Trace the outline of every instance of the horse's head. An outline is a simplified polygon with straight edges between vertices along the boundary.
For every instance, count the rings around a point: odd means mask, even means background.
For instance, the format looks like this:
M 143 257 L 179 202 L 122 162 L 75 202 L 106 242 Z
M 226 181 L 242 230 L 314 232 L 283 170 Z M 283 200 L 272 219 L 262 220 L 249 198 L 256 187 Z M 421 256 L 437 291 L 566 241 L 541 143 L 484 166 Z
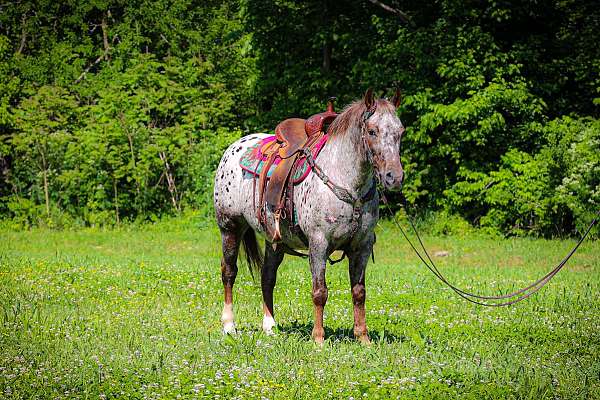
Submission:
M 373 91 L 370 87 L 363 98 L 366 109 L 362 116 L 362 136 L 367 153 L 378 176 L 385 189 L 394 191 L 401 189 L 404 176 L 403 167 L 400 158 L 400 148 L 402 136 L 405 128 L 395 112 L 401 100 L 400 90 L 397 90 L 392 100 L 374 99 Z

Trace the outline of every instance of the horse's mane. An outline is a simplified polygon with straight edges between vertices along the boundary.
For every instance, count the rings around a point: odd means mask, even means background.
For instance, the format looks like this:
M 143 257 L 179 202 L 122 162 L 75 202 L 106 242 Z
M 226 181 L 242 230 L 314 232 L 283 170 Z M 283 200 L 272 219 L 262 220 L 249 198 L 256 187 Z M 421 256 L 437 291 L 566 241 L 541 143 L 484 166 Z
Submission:
M 366 109 L 366 106 L 363 100 L 356 100 L 345 107 L 342 111 L 332 123 L 328 131 L 329 135 L 333 137 L 342 135 L 360 126 L 362 116 Z M 395 113 L 395 108 L 390 102 L 384 99 L 376 100 L 377 104 L 376 113 L 383 112 Z

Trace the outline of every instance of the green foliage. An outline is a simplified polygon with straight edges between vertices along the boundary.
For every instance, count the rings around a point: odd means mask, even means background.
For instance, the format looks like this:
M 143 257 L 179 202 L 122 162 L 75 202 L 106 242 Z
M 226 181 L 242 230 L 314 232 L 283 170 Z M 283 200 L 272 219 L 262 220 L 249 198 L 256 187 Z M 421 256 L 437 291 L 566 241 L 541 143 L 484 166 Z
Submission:
M 456 214 L 450 214 L 445 211 L 440 211 L 426 217 L 426 230 L 431 234 L 438 236 L 455 235 L 455 236 L 464 237 L 473 232 L 473 227 L 467 221 Z
M 556 189 L 557 203 L 566 207 L 574 219 L 575 228 L 582 232 L 599 210 L 600 206 L 600 120 L 591 118 L 575 119 L 566 117 L 554 121 L 547 126 L 546 133 L 549 138 L 549 145 L 542 149 L 542 155 L 555 170 L 562 169 L 562 173 L 556 174 L 556 180 L 561 179 Z M 595 228 L 596 237 L 600 234 L 600 229 Z
M 563 234 L 574 226 L 580 231 L 586 228 L 600 207 L 600 121 L 593 119 L 574 119 L 566 117 L 549 122 L 540 132 L 548 143 L 533 155 L 514 149 L 509 150 L 503 157 L 498 168 L 486 173 L 474 171 L 462 166 L 458 173 L 459 181 L 445 192 L 453 211 L 461 213 L 481 226 L 514 234 L 552 232 L 556 234 Z
M 423 210 L 440 210 L 445 213 L 457 213 L 472 223 L 498 233 L 556 235 L 567 234 L 589 222 L 595 204 L 587 202 L 586 217 L 577 216 L 573 198 L 570 206 L 555 196 L 558 187 L 577 162 L 576 158 L 563 159 L 563 168 L 558 169 L 537 154 L 549 151 L 559 144 L 547 141 L 548 120 L 572 113 L 576 119 L 586 115 L 597 116 L 598 62 L 600 55 L 593 30 L 598 28 L 598 10 L 589 2 L 500 4 L 496 2 L 464 3 L 448 1 L 429 5 L 415 2 L 402 2 L 399 7 L 412 19 L 413 24 L 402 23 L 397 17 L 365 2 L 347 0 L 342 2 L 304 3 L 300 5 L 289 1 L 249 2 L 249 21 L 259 53 L 260 80 L 257 87 L 264 126 L 270 127 L 284 116 L 314 112 L 328 95 L 335 94 L 345 103 L 348 91 L 357 98 L 357 87 L 370 85 L 389 93 L 397 81 L 406 94 L 400 113 L 407 128 L 403 148 L 403 161 L 407 172 L 404 193 L 409 201 Z M 585 185 L 594 186 L 592 169 Z M 307 21 L 308 26 L 299 26 L 296 21 Z M 290 17 L 273 18 L 285 14 Z
M 186 0 L 171 4 L 143 1 L 126 4 L 108 1 L 99 3 L 73 3 L 59 9 L 55 3 L 23 4 L 8 7 L 0 21 L 12 27 L 12 47 L 8 37 L 0 36 L 0 72 L 5 72 L 0 79 L 0 165 L 3 178 L 0 182 L 0 212 L 24 227 L 34 225 L 114 225 L 122 221 L 155 220 L 165 213 L 177 213 L 186 208 L 209 210 L 213 172 L 225 147 L 240 136 L 240 117 L 252 112 L 248 102 L 254 65 L 252 55 L 248 53 L 249 34 L 243 31 L 238 6 L 235 2 L 212 2 L 199 7 Z
M 210 213 L 212 176 L 222 150 L 238 136 L 258 130 L 270 130 L 282 119 L 322 111 L 326 98 L 334 94 L 343 105 L 358 97 L 368 85 L 389 96 L 398 84 L 406 95 L 399 114 L 407 128 L 401 155 L 407 172 L 404 194 L 415 207 L 449 222 L 455 217 L 500 234 L 568 235 L 583 228 L 598 207 L 597 139 L 600 86 L 599 8 L 593 1 L 457 2 L 382 2 L 403 12 L 392 12 L 377 4 L 360 0 L 294 1 L 284 0 L 170 1 L 158 0 L 62 2 L 41 1 L 0 4 L 0 214 L 22 225 L 101 225 L 158 219 L 188 210 Z
M 542 224 L 552 221 L 546 215 L 551 208 L 551 197 L 547 165 L 543 161 L 537 160 L 526 153 L 515 150 L 511 150 L 502 157 L 500 168 L 488 174 L 470 171 L 463 167 L 458 173 L 458 177 L 463 179 L 446 192 L 452 205 L 466 212 L 468 216 L 480 217 L 479 224 L 484 227 L 494 228 L 501 232 L 507 231 L 511 233 L 521 234 L 526 230 L 536 233 L 548 228 Z

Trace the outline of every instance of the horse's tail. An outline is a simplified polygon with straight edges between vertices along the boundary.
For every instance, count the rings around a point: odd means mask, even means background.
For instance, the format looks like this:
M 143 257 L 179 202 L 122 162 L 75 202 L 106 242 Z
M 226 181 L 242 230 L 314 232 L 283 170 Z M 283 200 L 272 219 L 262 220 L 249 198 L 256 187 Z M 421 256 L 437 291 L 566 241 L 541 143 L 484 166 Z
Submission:
M 251 275 L 254 280 L 254 272 L 260 272 L 262 268 L 263 264 L 263 256 L 258 244 L 255 233 L 253 229 L 250 228 L 246 230 L 243 236 L 242 241 L 246 259 L 249 269 Z

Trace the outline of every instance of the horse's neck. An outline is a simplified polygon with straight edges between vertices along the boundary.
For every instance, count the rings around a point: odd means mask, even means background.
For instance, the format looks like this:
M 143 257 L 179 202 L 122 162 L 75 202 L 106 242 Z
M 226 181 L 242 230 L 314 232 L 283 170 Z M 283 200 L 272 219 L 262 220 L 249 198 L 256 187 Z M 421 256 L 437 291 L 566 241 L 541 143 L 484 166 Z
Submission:
M 317 163 L 328 177 L 337 185 L 342 187 L 348 190 L 358 198 L 365 194 L 371 187 L 373 175 L 372 168 L 368 163 L 363 147 L 362 139 L 360 131 L 356 130 L 347 132 L 330 137 L 327 143 L 321 152 L 318 157 Z

